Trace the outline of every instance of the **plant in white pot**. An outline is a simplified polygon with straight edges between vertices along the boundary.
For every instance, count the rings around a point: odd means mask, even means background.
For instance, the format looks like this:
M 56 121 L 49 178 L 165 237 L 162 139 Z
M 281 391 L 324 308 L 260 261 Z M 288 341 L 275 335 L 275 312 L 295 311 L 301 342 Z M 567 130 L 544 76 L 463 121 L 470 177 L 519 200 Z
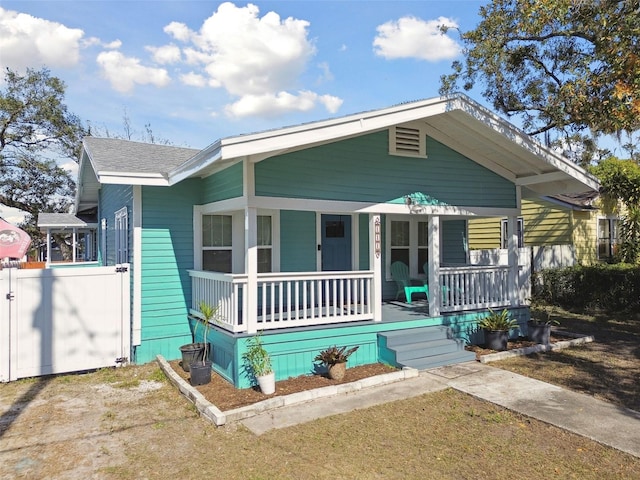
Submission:
M 482 317 L 478 317 L 478 327 L 482 329 L 484 333 L 485 343 L 485 347 L 493 350 L 502 351 L 506 350 L 510 330 L 516 328 L 518 325 L 515 319 L 512 318 L 507 309 L 504 309 L 499 313 L 489 308 L 489 315 Z
M 319 362 L 327 367 L 327 371 L 329 378 L 340 381 L 344 378 L 346 371 L 346 364 L 349 358 L 360 346 L 356 346 L 349 349 L 345 346 L 341 347 L 334 346 L 321 351 L 313 360 Z
M 272 368 L 270 355 L 264 347 L 262 340 L 261 332 L 246 340 L 246 345 L 247 349 L 242 356 L 248 373 L 256 379 L 263 394 L 269 395 L 275 393 L 275 373 Z
M 196 328 L 193 330 L 197 331 L 200 325 L 203 333 L 203 353 L 201 358 L 194 359 L 189 365 L 190 377 L 190 382 L 193 386 L 208 384 L 211 380 L 212 362 L 209 358 L 209 353 L 210 343 L 208 340 L 208 336 L 212 321 L 218 321 L 217 316 L 218 306 L 213 306 L 201 300 L 198 307 L 201 315 L 196 318 Z

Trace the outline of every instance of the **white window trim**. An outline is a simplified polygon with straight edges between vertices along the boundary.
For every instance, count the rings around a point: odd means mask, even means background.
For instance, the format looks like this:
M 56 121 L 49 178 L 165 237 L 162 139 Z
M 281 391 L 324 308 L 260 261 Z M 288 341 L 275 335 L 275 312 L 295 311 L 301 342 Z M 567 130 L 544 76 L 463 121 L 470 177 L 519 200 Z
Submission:
M 246 253 L 244 231 L 244 224 L 245 220 L 244 211 L 220 211 L 212 207 L 210 208 L 199 206 L 194 207 L 194 217 L 193 221 L 194 229 L 194 269 L 198 270 L 202 270 L 202 253 L 203 249 L 202 240 L 202 215 L 232 215 L 232 274 L 239 274 L 245 273 L 245 257 Z M 280 272 L 280 210 L 257 209 L 257 216 L 272 216 L 272 272 L 276 273 Z
M 521 244 L 517 245 L 517 248 L 521 248 L 525 247 L 525 227 L 524 218 L 520 216 L 517 219 L 517 223 L 521 226 L 519 230 L 521 234 L 518 238 L 519 244 L 521 239 Z M 505 237 L 506 225 L 508 223 L 508 219 L 501 219 L 500 228 L 500 248 L 503 249 L 507 248 L 505 244 L 507 240 Z M 518 228 L 516 224 L 516 233 L 518 232 Z
M 124 207 L 115 212 L 114 230 L 115 234 L 115 263 L 117 264 L 128 263 L 129 258 L 128 225 L 128 212 L 127 207 Z
M 611 234 L 618 241 L 614 242 L 614 246 L 615 245 L 619 244 L 619 229 L 621 220 L 620 217 L 613 215 L 601 215 L 597 217 L 596 232 L 596 255 L 598 260 L 607 260 L 612 257 L 600 257 L 600 243 L 601 233 L 600 220 L 607 220 L 609 223 L 610 235 L 609 240 L 611 244 Z M 614 220 L 618 224 L 614 225 Z
M 419 249 L 418 242 L 418 222 L 428 223 L 428 216 L 419 216 L 386 215 L 385 222 L 385 276 L 387 281 L 393 281 L 391 274 L 391 239 L 390 234 L 392 221 L 400 221 L 409 222 L 409 235 L 410 239 L 409 246 L 409 254 L 410 258 L 417 258 Z M 412 261 L 409 267 L 409 273 L 411 278 L 427 278 L 422 270 L 420 265 L 414 265 Z M 440 230 L 440 244 L 442 236 L 442 230 Z

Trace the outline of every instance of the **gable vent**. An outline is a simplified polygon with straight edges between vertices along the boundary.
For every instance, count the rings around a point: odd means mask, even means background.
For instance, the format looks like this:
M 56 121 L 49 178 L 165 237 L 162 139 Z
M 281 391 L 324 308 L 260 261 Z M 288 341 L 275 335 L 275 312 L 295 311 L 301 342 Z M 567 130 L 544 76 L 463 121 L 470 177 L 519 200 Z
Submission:
M 420 157 L 426 158 L 426 135 L 418 128 L 406 126 L 394 126 L 389 130 L 390 136 L 389 143 L 390 149 L 389 153 L 393 155 Z

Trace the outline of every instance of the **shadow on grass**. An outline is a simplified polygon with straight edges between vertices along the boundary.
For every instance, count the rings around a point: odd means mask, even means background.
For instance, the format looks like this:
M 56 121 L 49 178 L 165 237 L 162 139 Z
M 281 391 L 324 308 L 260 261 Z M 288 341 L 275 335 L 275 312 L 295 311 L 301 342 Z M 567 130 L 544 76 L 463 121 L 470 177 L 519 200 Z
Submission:
M 0 416 L 0 438 L 8 431 L 11 426 L 19 417 L 26 408 L 49 383 L 52 377 L 48 376 L 39 378 L 31 385 L 27 391 L 20 395 L 6 412 Z

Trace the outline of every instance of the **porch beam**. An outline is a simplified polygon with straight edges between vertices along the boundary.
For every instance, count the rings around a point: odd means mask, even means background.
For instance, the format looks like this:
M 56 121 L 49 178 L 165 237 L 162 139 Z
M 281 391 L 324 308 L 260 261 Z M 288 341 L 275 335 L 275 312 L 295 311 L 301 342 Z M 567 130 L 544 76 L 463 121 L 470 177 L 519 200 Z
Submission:
M 441 298 L 440 291 L 440 216 L 429 216 L 428 223 L 428 256 L 429 270 L 428 274 L 429 290 L 429 313 L 430 317 L 436 317 L 440 315 Z

